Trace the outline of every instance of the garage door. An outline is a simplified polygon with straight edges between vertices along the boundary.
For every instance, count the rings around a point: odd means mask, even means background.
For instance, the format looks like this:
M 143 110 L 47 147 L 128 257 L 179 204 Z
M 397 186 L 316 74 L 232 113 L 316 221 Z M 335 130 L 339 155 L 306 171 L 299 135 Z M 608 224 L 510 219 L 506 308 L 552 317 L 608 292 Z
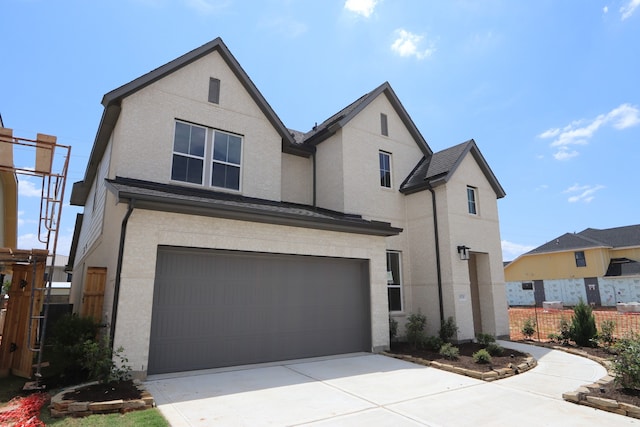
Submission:
M 148 373 L 152 374 L 219 367 L 371 350 L 371 336 L 368 261 L 363 260 L 165 247 L 159 247 L 154 292 Z

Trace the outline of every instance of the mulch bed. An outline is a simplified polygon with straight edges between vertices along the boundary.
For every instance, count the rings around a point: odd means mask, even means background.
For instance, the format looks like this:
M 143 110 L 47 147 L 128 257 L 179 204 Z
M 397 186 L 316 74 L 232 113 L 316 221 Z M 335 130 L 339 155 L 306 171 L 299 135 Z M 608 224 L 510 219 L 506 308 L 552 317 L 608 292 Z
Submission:
M 505 348 L 502 356 L 492 356 L 492 361 L 488 364 L 481 364 L 474 361 L 472 355 L 479 350 L 485 348 L 483 345 L 471 342 L 458 344 L 454 345 L 459 348 L 460 356 L 455 360 L 448 359 L 440 355 L 437 351 L 426 349 L 414 349 L 409 343 L 395 342 L 391 344 L 390 353 L 397 354 L 408 355 L 431 361 L 436 361 L 445 364 L 479 372 L 487 372 L 503 368 L 507 368 L 511 365 L 516 366 L 525 362 L 529 355 L 512 349 Z
M 127 381 L 113 382 L 95 384 L 87 386 L 65 393 L 63 397 L 66 400 L 73 400 L 79 402 L 87 402 L 85 401 L 100 402 L 122 399 L 123 400 L 134 400 L 142 398 L 142 393 L 131 380 Z

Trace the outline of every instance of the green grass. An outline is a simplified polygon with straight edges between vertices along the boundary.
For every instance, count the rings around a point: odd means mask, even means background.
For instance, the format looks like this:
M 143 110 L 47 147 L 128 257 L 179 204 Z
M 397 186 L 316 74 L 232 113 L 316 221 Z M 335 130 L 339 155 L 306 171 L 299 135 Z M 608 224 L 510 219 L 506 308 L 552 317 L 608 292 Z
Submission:
M 104 427 L 116 425 L 127 427 L 168 427 L 169 423 L 167 421 L 156 408 L 131 412 L 124 414 L 115 413 L 117 414 L 93 415 L 82 418 L 74 418 L 70 417 L 60 418 L 51 418 L 48 406 L 44 406 L 41 411 L 40 419 L 48 426 L 65 427 Z M 15 397 L 21 395 L 22 388 L 29 380 L 22 378 L 13 376 L 9 376 L 5 378 L 0 378 L 0 407 Z M 51 395 L 57 394 L 57 390 L 48 390 Z
M 44 408 L 41 414 L 41 419 L 47 426 L 66 427 L 108 427 L 116 425 L 123 427 L 168 427 L 169 423 L 161 414 L 157 408 L 131 412 L 124 414 L 117 414 L 93 415 L 81 418 L 73 418 L 69 417 L 63 418 L 51 418 L 48 409 Z

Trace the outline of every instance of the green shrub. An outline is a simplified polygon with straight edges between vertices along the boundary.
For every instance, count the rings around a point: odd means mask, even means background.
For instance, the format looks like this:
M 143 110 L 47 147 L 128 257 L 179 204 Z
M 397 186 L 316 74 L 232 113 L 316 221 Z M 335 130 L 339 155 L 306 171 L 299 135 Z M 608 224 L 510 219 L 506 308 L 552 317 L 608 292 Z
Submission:
M 51 346 L 49 350 L 44 350 L 51 352 L 46 356 L 51 363 L 51 368 L 58 373 L 63 381 L 70 384 L 82 382 L 88 379 L 88 371 L 82 368 L 82 363 L 84 352 L 83 348 L 85 341 L 95 341 L 100 326 L 92 318 L 86 317 L 80 317 L 74 314 L 65 314 L 58 319 L 52 326 L 52 332 L 46 340 Z
M 124 349 L 121 347 L 113 351 L 109 344 L 109 339 L 106 334 L 102 340 L 88 340 L 83 343 L 83 357 L 80 365 L 89 372 L 89 379 L 105 383 L 112 381 L 124 381 L 130 379 L 130 375 L 131 367 L 127 365 L 128 360 L 124 355 Z M 119 359 L 117 364 L 114 359 Z
M 408 316 L 407 320 L 407 324 L 405 326 L 407 341 L 412 345 L 414 349 L 423 346 L 426 336 L 424 330 L 426 326 L 426 316 L 420 313 L 416 314 L 415 313 Z
M 454 346 L 450 343 L 446 343 L 441 346 L 441 347 L 439 351 L 439 354 L 445 358 L 450 360 L 454 360 L 458 359 L 459 355 L 459 348 Z
M 478 343 L 485 346 L 490 345 L 488 344 L 493 343 L 496 341 L 495 337 L 491 334 L 482 333 L 478 333 L 476 337 Z
M 574 308 L 574 315 L 572 320 L 571 333 L 571 339 L 579 346 L 586 347 L 590 347 L 594 345 L 594 342 L 597 336 L 597 332 L 595 318 L 592 312 L 592 308 L 581 300 Z
M 613 320 L 603 320 L 600 325 L 599 341 L 604 344 L 604 346 L 608 348 L 612 346 L 615 340 L 614 334 L 616 327 L 616 322 Z
M 390 316 L 389 317 L 389 332 L 390 342 L 394 342 L 397 336 L 398 327 L 398 323 L 395 319 Z
M 559 322 L 559 332 L 558 337 L 560 342 L 561 341 L 563 345 L 567 345 L 572 336 L 572 330 L 571 325 L 567 319 L 562 315 Z
M 441 321 L 441 326 L 439 330 L 439 336 L 442 341 L 446 343 L 451 342 L 451 339 L 455 336 L 459 329 L 455 322 L 454 318 L 450 316 L 446 321 Z
M 424 341 L 424 347 L 428 349 L 434 351 L 439 351 L 443 344 L 442 340 L 437 336 L 428 336 Z
M 524 335 L 526 339 L 531 339 L 534 334 L 535 334 L 536 330 L 536 323 L 534 319 L 530 317 L 526 319 L 525 320 L 521 329 L 522 334 Z
M 630 389 L 640 389 L 640 334 L 634 332 L 627 335 L 623 338 L 618 340 L 614 346 L 615 355 L 612 366 L 615 373 L 615 382 L 625 388 Z
M 492 358 L 490 354 L 487 350 L 488 349 L 481 349 L 474 353 L 473 354 L 472 356 L 475 363 L 483 364 L 487 364 L 492 362 Z
M 487 345 L 486 349 L 491 356 L 501 356 L 504 352 L 504 348 L 498 344 L 494 342 L 492 342 Z

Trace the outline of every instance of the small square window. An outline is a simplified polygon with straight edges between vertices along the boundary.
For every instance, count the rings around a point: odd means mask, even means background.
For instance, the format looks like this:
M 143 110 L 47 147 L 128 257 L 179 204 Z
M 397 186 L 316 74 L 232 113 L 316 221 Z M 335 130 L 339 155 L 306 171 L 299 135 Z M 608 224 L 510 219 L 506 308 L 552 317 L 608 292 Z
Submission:
M 379 162 L 380 180 L 380 184 L 382 187 L 391 188 L 392 185 L 391 180 L 391 154 L 381 151 L 379 153 Z
M 523 282 L 522 285 L 522 290 L 533 290 L 533 282 Z
M 576 267 L 586 267 L 586 260 L 585 256 L 584 251 L 578 251 L 574 252 L 575 257 Z
M 383 113 L 380 114 L 381 124 L 381 134 L 385 136 L 388 136 L 388 130 L 387 115 Z
M 469 186 L 467 189 L 468 213 L 473 215 L 477 215 L 477 189 Z
M 212 103 L 219 104 L 220 88 L 220 80 L 215 78 L 210 78 L 209 86 L 208 101 Z

